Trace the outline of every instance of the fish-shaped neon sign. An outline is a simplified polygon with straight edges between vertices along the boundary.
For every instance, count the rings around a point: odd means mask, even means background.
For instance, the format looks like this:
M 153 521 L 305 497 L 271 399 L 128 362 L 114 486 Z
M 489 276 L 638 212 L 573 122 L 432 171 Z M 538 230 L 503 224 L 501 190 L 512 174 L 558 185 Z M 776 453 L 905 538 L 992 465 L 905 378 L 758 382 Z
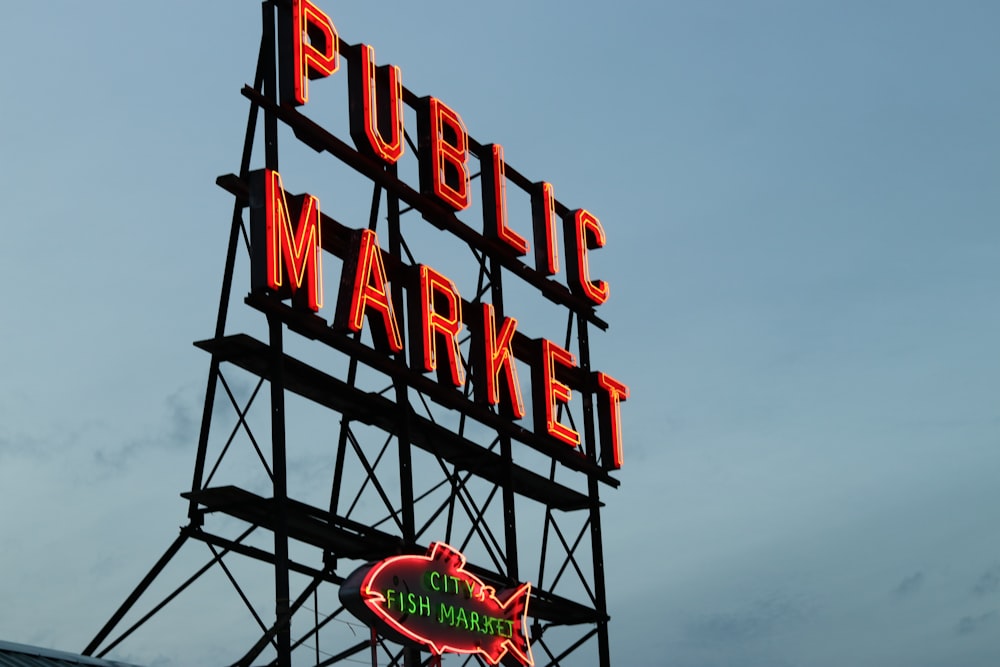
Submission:
M 430 544 L 426 554 L 394 556 L 359 568 L 346 579 L 340 590 L 340 598 L 344 605 L 363 621 L 376 623 L 385 636 L 401 642 L 420 644 L 439 657 L 442 653 L 479 654 L 491 665 L 496 665 L 508 654 L 527 667 L 534 665 L 527 629 L 527 610 L 531 588 L 530 582 L 500 593 L 466 570 L 466 557 L 450 546 L 439 542 Z

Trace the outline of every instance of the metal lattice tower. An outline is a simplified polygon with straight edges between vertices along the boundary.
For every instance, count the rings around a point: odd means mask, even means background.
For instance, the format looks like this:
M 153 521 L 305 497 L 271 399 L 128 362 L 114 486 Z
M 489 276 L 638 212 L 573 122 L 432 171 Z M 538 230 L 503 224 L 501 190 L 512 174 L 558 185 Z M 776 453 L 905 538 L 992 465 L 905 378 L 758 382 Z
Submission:
M 475 366 L 462 391 L 442 386 L 435 378 L 410 367 L 403 353 L 386 353 L 368 333 L 343 333 L 315 313 L 305 312 L 266 290 L 250 290 L 239 309 L 256 317 L 262 336 L 228 332 L 237 275 L 253 253 L 253 234 L 247 218 L 258 203 L 251 166 L 261 144 L 265 169 L 278 170 L 278 145 L 290 129 L 298 141 L 371 183 L 368 223 L 358 228 L 324 213 L 321 220 L 323 249 L 333 261 L 346 263 L 360 228 L 376 231 L 387 244 L 383 251 L 394 304 L 407 303 L 407 278 L 417 270 L 413 249 L 431 225 L 455 237 L 468 251 L 467 263 L 475 268 L 475 295 L 462 304 L 464 312 L 478 312 L 484 302 L 492 303 L 499 319 L 519 306 L 505 294 L 505 284 L 526 285 L 542 295 L 561 323 L 562 345 L 578 359 L 577 387 L 586 385 L 591 374 L 590 329 L 607 329 L 589 302 L 496 251 L 495 243 L 472 230 L 431 198 L 408 186 L 397 170 L 355 149 L 291 106 L 280 104 L 277 82 L 280 15 L 288 3 L 270 0 L 263 3 L 263 30 L 254 84 L 242 89 L 250 108 L 239 173 L 220 177 L 217 183 L 235 197 L 215 336 L 195 344 L 211 356 L 192 484 L 185 494 L 189 513 L 180 534 L 86 648 L 85 655 L 105 656 L 209 571 L 222 572 L 249 613 L 233 622 L 250 623 L 260 630 L 253 644 L 233 650 L 232 665 L 325 665 L 363 663 L 409 666 L 432 663 L 430 654 L 386 642 L 375 634 L 349 633 L 335 592 L 345 576 L 362 563 L 401 553 L 421 553 L 430 541 L 443 540 L 465 551 L 476 575 L 500 589 L 531 580 L 532 648 L 538 665 L 577 664 L 585 652 L 603 667 L 611 664 L 601 526 L 601 487 L 619 485 L 602 461 L 594 392 L 581 391 L 582 400 L 559 416 L 581 433 L 581 449 L 558 448 L 474 396 Z M 308 410 L 321 423 L 326 456 L 309 460 L 307 476 L 328 491 L 322 501 L 315 492 L 306 500 L 289 480 L 305 466 L 297 459 L 298 423 L 289 414 Z M 161 600 L 149 602 L 151 586 L 185 545 L 199 542 L 207 546 L 209 559 Z M 230 564 L 240 559 L 261 562 L 273 571 L 273 585 L 266 600 L 244 583 Z M 505 176 L 513 187 L 530 194 L 538 185 L 508 166 Z M 513 347 L 528 356 L 536 340 L 519 333 Z M 486 664 L 480 657 L 444 656 L 446 664 Z M 470 139 L 470 154 L 482 162 L 488 148 Z M 470 335 L 461 340 L 463 357 L 475 354 Z M 404 88 L 404 101 L 412 110 L 421 100 Z M 358 45 L 344 45 L 343 56 L 357 58 Z M 235 456 L 252 462 L 255 472 L 243 464 L 227 467 Z M 407 134 L 411 155 L 419 150 Z

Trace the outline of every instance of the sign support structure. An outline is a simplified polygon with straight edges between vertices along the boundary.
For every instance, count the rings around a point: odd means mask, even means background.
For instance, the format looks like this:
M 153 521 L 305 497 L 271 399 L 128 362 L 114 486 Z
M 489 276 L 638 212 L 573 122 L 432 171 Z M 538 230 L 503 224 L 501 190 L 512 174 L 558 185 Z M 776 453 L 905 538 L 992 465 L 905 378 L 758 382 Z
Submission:
M 550 184 L 532 181 L 504 162 L 502 148 L 466 137 L 464 190 L 481 188 L 482 221 L 458 205 L 464 182 L 453 153 L 465 126 L 442 115 L 438 189 L 409 185 L 430 159 L 424 136 L 415 142 L 403 124 L 415 115 L 420 126 L 437 99 L 418 96 L 400 84 L 398 69 L 371 66 L 372 89 L 362 110 L 355 111 L 361 79 L 350 80 L 351 113 L 368 113 L 368 145 L 350 145 L 324 126 L 304 102 L 289 102 L 289 74 L 318 99 L 337 80 L 348 82 L 338 60 L 346 60 L 356 75 L 374 50 L 364 44 L 342 44 L 331 19 L 309 0 L 264 0 L 262 6 L 262 35 L 253 85 L 242 88 L 250 106 L 239 171 L 216 180 L 235 199 L 214 336 L 195 344 L 211 356 L 191 487 L 185 494 L 188 520 L 170 546 L 87 645 L 83 655 L 103 657 L 156 624 L 167 605 L 180 605 L 211 577 L 224 582 L 237 602 L 231 623 L 245 628 L 245 645 L 231 647 L 233 667 L 354 664 L 369 657 L 373 665 L 489 665 L 489 655 L 434 655 L 416 643 L 400 644 L 353 619 L 338 597 L 339 588 L 356 568 L 397 556 L 424 554 L 434 542 L 452 544 L 468 557 L 467 575 L 489 590 L 510 590 L 529 582 L 530 653 L 535 665 L 612 664 L 601 524 L 601 487 L 618 488 L 613 472 L 621 465 L 619 408 L 628 388 L 592 367 L 590 332 L 609 327 L 594 310 L 607 296 L 607 284 L 588 277 L 587 253 L 605 245 L 601 223 L 554 200 Z M 567 276 L 563 285 L 551 266 L 557 247 L 549 240 L 548 267 L 523 263 L 529 243 L 500 222 L 491 233 L 492 219 L 507 216 L 504 190 L 529 206 L 535 246 L 561 224 L 565 233 Z M 422 263 L 421 245 L 454 242 L 467 254 L 461 286 Z M 340 274 L 335 317 L 324 319 L 321 308 L 323 265 L 329 277 Z M 186 576 L 175 572 L 181 550 L 207 548 L 207 561 Z M 329 184 L 334 195 L 291 195 L 296 179 Z M 358 198 L 359 182 L 372 189 L 366 221 L 341 201 Z M 512 315 L 541 310 L 516 297 L 527 287 L 544 305 L 544 315 L 515 321 Z M 270 238 L 266 260 L 286 263 L 265 285 L 258 280 Z M 240 307 L 232 302 L 240 280 L 250 274 L 252 284 Z M 532 379 L 528 405 L 519 405 L 518 376 Z M 396 81 L 399 118 L 385 111 Z M 554 320 L 564 334 L 558 344 L 544 338 Z M 387 150 L 392 123 L 398 121 L 397 149 Z M 507 653 L 500 664 L 526 664 Z M 493 401 L 483 389 L 493 387 L 502 397 Z M 356 322 L 346 310 L 361 303 Z

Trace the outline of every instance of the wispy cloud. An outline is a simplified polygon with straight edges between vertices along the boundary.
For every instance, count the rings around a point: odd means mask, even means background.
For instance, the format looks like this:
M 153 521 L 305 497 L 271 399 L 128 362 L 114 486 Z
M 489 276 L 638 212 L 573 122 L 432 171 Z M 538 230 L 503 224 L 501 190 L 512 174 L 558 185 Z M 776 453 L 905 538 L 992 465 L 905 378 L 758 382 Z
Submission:
M 57 427 L 47 424 L 30 424 L 30 431 L 22 429 L 15 432 L 0 432 L 0 462 L 16 460 L 27 461 L 49 461 L 62 456 L 63 452 L 77 446 L 86 439 L 90 432 L 100 430 L 100 426 L 92 422 L 76 424 L 71 427 Z M 7 425 L 0 425 L 1 429 Z
M 906 577 L 896 586 L 892 589 L 892 594 L 895 598 L 900 599 L 908 598 L 916 594 L 921 588 L 925 578 L 922 571 L 918 571 Z
M 991 625 L 997 616 L 997 611 L 994 610 L 989 612 L 975 616 L 966 616 L 961 618 L 956 627 L 956 633 L 959 635 L 970 635 L 980 631 L 984 626 Z
M 688 634 L 691 639 L 708 644 L 725 644 L 740 643 L 766 637 L 806 622 L 811 615 L 811 609 L 800 603 L 778 594 L 755 601 L 750 607 L 741 610 L 714 613 L 695 620 L 688 628 Z
M 168 436 L 165 444 L 180 448 L 189 447 L 193 448 L 197 441 L 200 428 L 200 408 L 201 402 L 198 395 L 188 390 L 181 389 L 168 396 L 165 401 L 168 412 L 168 422 L 169 426 L 166 432 Z
M 160 423 L 145 428 L 142 435 L 117 441 L 93 448 L 93 461 L 101 472 L 114 474 L 126 470 L 140 452 L 151 449 L 168 450 L 179 450 L 187 448 L 194 453 L 197 443 L 202 401 L 200 394 L 188 388 L 181 388 L 164 398 L 164 415 Z
M 973 587 L 972 592 L 978 596 L 986 596 L 1000 591 L 1000 562 L 996 563 L 981 575 Z
M 11 458 L 27 458 L 40 459 L 44 457 L 44 449 L 37 446 L 37 439 L 31 436 L 20 434 L 0 434 L 0 461 Z

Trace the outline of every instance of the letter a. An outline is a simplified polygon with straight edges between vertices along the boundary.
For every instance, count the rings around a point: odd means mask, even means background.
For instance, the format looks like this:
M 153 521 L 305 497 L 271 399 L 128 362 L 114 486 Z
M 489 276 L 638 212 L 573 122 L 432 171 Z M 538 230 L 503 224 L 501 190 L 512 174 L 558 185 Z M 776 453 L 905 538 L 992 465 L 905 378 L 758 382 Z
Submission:
M 378 238 L 374 231 L 366 229 L 354 233 L 351 246 L 357 251 L 345 260 L 334 323 L 334 328 L 356 332 L 362 331 L 364 317 L 368 314 L 370 322 L 375 315 L 382 326 L 372 326 L 372 336 L 378 346 L 387 347 L 393 352 L 402 352 L 403 344 L 388 288 L 388 282 Z

